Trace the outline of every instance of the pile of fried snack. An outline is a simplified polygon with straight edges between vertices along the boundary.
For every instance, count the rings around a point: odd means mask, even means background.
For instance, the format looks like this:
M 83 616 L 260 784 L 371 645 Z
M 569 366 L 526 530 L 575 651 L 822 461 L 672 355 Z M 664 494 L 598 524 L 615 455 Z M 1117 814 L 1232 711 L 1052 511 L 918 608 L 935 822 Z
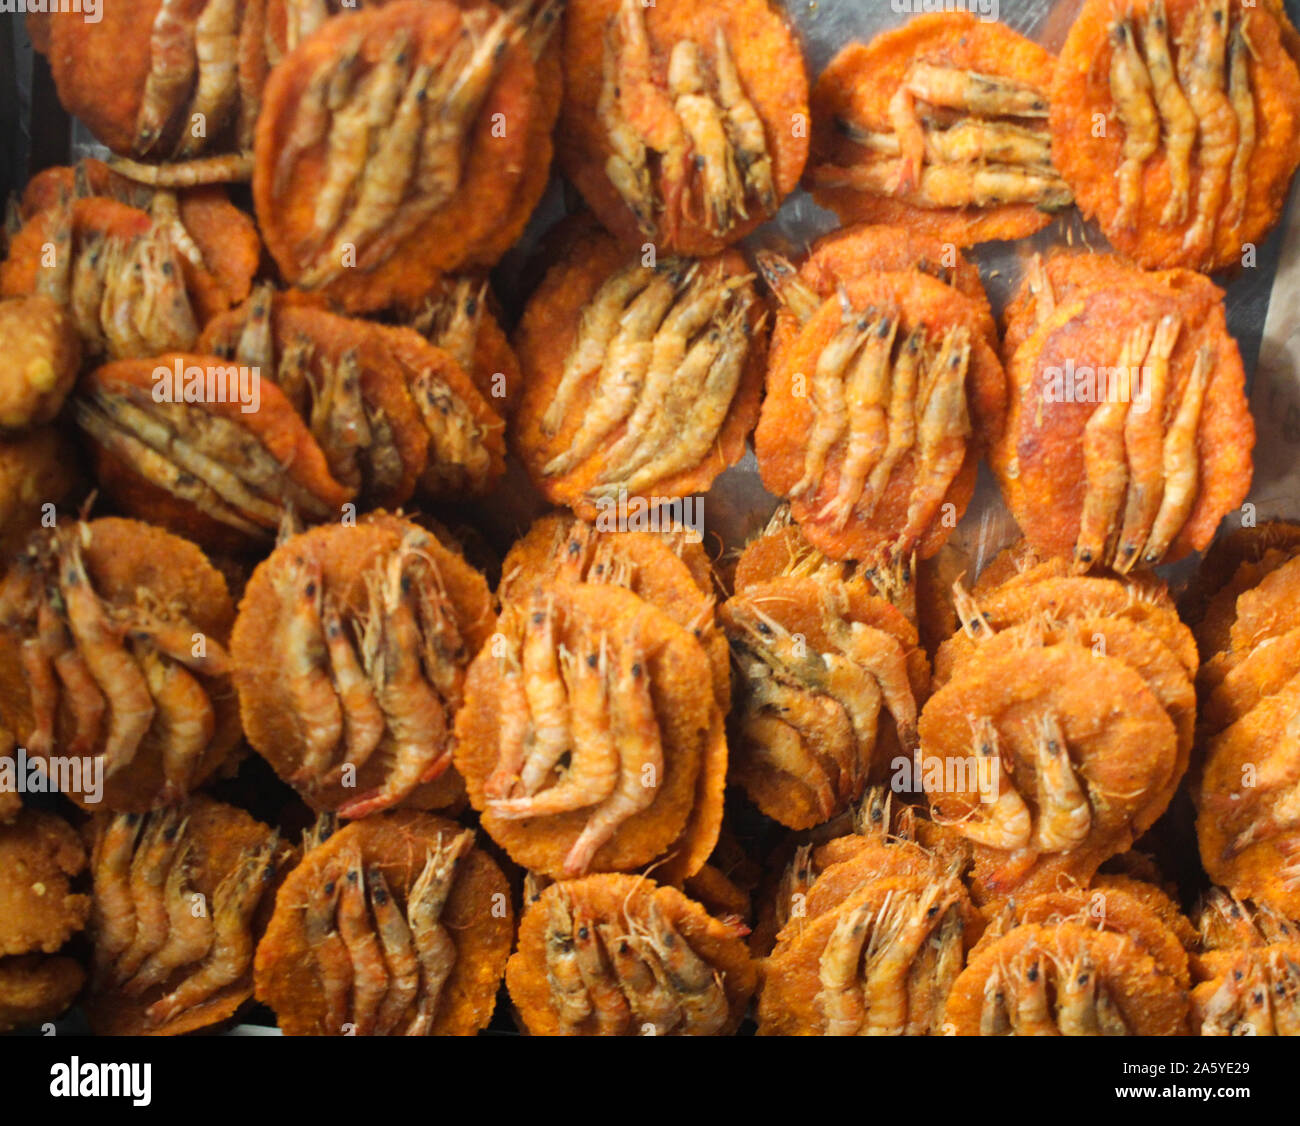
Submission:
M 27 17 L 62 101 L 108 152 L 34 175 L 6 213 L 0 291 L 0 1029 L 41 1027 L 77 1004 L 96 1034 L 170 1035 L 219 1026 L 256 1000 L 287 1035 L 470 1035 L 494 1024 L 546 1035 L 1175 1035 L 1300 1035 L 1300 525 L 1252 519 L 1253 423 L 1221 289 L 1206 275 L 1242 263 L 1280 218 L 1300 155 L 1300 39 L 1277 0 L 1085 0 L 1058 58 L 1000 24 L 960 12 L 919 16 L 839 52 L 812 86 L 789 16 L 765 0 L 117 0 L 96 24 L 55 13 Z M 1036 234 L 1077 205 L 1114 249 L 1024 254 L 1018 292 L 997 318 L 964 247 Z M 684 507 L 752 450 L 764 488 L 743 544 L 702 537 Z M 488 277 L 527 227 L 555 171 L 573 187 L 574 208 L 540 238 L 527 301 L 509 321 Z M 1023 536 L 992 557 L 955 533 L 985 462 Z M 801 184 L 844 225 L 797 251 L 763 225 Z M 528 495 L 552 509 L 502 544 L 479 517 Z M 1173 590 L 1154 568 L 1200 554 L 1191 578 Z

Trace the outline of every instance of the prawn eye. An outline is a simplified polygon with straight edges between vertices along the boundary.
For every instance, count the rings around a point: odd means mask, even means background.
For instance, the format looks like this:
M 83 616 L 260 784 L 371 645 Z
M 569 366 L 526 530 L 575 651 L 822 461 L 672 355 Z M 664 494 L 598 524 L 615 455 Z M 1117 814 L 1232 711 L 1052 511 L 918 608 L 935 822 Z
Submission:
M 543 625 L 545 618 L 543 611 L 535 611 L 532 616 L 532 623 L 536 625 Z
M 328 880 L 324 886 L 323 890 L 325 895 L 329 896 L 333 895 L 336 889 L 336 882 L 333 880 Z
M 635 662 L 631 668 L 631 675 L 635 678 L 641 677 L 643 672 L 642 664 L 639 662 Z
M 773 632 L 771 627 L 767 623 L 760 621 L 757 627 L 759 632 L 764 635 L 771 635 Z
M 316 594 L 316 585 L 314 581 L 309 581 L 305 589 L 305 595 L 309 598 L 314 598 Z
M 1038 979 L 1038 968 L 1036 964 L 1029 968 L 1026 974 L 1027 979 L 1031 982 L 1036 982 Z
M 599 662 L 599 658 L 597 653 L 591 653 L 586 659 L 588 666 L 592 668 L 596 668 Z
M 1086 986 L 1089 980 L 1089 974 L 1085 972 L 1078 975 L 1078 979 L 1077 979 L 1079 986 Z
M 589 932 L 587 927 L 584 925 L 577 930 L 577 936 L 580 940 L 585 941 L 589 938 Z

